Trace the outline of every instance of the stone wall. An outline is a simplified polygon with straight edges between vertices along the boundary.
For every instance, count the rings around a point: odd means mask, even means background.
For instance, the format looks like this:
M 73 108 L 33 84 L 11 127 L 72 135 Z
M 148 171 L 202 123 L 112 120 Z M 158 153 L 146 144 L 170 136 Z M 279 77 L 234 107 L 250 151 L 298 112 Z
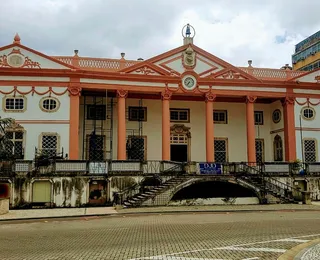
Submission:
M 0 215 L 5 214 L 9 212 L 9 199 L 7 198 L 0 198 Z

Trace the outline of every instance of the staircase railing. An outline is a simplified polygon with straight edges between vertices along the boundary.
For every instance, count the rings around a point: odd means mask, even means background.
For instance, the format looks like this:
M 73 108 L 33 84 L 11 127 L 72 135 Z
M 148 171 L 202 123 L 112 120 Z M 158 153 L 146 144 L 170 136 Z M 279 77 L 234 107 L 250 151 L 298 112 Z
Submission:
M 171 162 L 173 161 L 168 162 L 164 161 L 163 163 L 165 168 L 165 163 L 168 163 L 173 164 L 175 165 L 167 169 L 163 169 L 162 173 L 180 173 L 180 174 L 184 172 L 184 170 L 185 164 L 180 162 Z
M 115 193 L 114 198 L 114 203 L 117 204 L 122 205 L 124 201 L 131 197 L 132 197 L 136 194 L 139 193 L 140 185 L 139 183 L 136 183 L 120 191 Z

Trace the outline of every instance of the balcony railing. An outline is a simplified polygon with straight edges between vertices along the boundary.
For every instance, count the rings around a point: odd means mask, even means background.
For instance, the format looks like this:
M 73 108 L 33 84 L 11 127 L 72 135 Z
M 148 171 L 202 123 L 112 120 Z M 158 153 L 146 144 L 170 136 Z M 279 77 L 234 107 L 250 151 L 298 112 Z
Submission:
M 320 176 L 320 162 L 314 163 L 296 163 L 276 162 L 254 163 L 243 162 L 225 163 L 215 163 L 220 167 L 220 171 L 215 173 L 206 172 L 206 173 L 201 172 L 198 162 L 194 162 L 184 163 L 168 161 L 135 161 L 117 160 L 97 162 L 77 160 L 58 160 L 48 165 L 37 167 L 33 161 L 29 160 L 17 160 L 13 161 L 0 161 L 0 176 L 10 176 L 14 174 L 32 173 L 37 174 L 56 174 L 54 175 L 69 174 L 98 175 L 142 175 L 159 174 L 164 175 L 181 174 L 183 173 L 197 175 L 207 174 L 226 175 L 233 175 L 246 174 L 252 175 L 261 174 L 265 176 Z

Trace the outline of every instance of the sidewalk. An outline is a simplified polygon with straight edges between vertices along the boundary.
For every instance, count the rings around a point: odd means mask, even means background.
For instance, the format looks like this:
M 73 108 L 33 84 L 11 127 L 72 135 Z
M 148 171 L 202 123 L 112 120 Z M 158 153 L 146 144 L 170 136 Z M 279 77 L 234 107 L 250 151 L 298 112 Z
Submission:
M 306 243 L 301 244 L 289 250 L 277 259 L 280 260 L 290 260 L 288 259 L 297 260 L 316 260 L 320 259 L 320 239 L 315 239 L 317 240 L 310 241 Z
M 139 214 L 168 213 L 201 212 L 231 212 L 274 211 L 320 211 L 320 205 L 279 204 L 273 205 L 227 205 L 205 206 L 178 206 L 156 207 L 151 207 L 133 208 L 123 209 L 120 205 L 115 209 L 112 207 L 100 207 L 78 208 L 64 208 L 42 209 L 11 210 L 8 214 L 0 215 L 0 221 L 11 220 L 24 220 L 31 219 L 52 218 L 75 217 L 98 216 L 121 214 Z
M 117 209 L 118 213 L 125 214 L 153 213 L 168 213 L 173 212 L 171 213 L 186 212 L 234 212 L 267 211 L 302 211 L 309 210 L 320 211 L 320 204 L 312 205 L 288 204 L 270 204 L 268 205 L 225 205 L 203 206 L 182 206 L 152 207 L 130 208 L 121 208 Z
M 13 220 L 30 219 L 53 218 L 70 217 L 91 216 L 106 215 L 117 214 L 117 211 L 112 207 L 92 207 L 88 208 L 64 208 L 42 209 L 37 209 L 15 210 L 10 210 L 6 215 L 0 215 L 0 220 Z

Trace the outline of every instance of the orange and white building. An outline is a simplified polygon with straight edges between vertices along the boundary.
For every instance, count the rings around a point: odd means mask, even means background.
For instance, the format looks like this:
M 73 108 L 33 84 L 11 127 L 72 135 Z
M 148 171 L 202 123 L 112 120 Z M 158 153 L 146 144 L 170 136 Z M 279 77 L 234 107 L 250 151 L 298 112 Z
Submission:
M 194 44 L 192 35 L 185 35 L 183 45 L 146 60 L 126 60 L 123 52 L 120 59 L 81 57 L 77 50 L 73 56 L 49 56 L 22 44 L 20 37 L 16 35 L 12 44 L 0 48 L 0 116 L 14 118 L 20 126 L 12 128 L 10 137 L 15 145 L 12 151 L 20 159 L 33 160 L 37 151 L 60 153 L 72 160 L 104 161 L 109 160 L 153 160 L 176 161 L 219 162 L 294 161 L 298 159 L 308 162 L 319 162 L 320 121 L 316 119 L 320 114 L 319 106 L 320 100 L 320 71 L 308 72 L 254 67 L 250 60 L 247 67 L 238 67 L 229 63 L 202 49 Z

